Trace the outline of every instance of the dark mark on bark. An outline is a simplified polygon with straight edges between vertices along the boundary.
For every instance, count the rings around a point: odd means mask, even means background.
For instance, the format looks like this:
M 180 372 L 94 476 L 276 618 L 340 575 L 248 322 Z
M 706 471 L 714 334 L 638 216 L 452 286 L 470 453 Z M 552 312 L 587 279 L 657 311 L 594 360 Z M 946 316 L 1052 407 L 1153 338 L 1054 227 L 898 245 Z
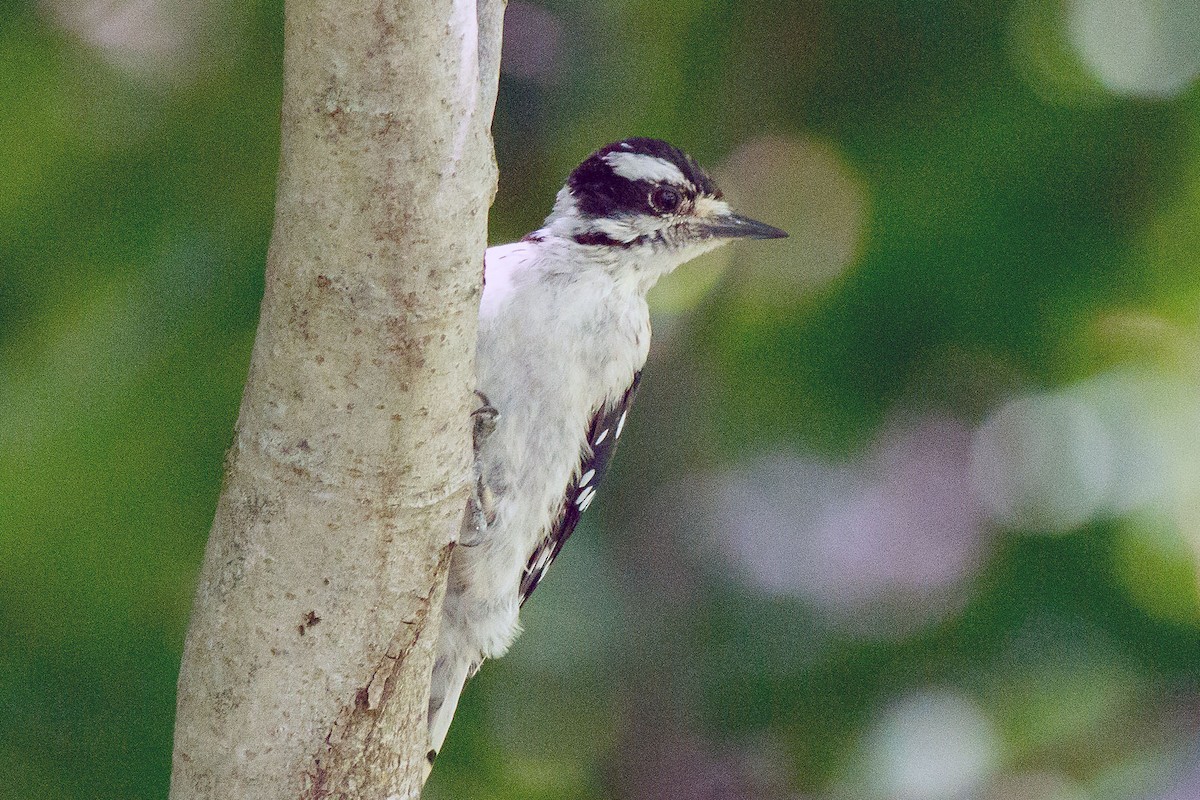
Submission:
M 317 624 L 321 621 L 321 617 L 318 616 L 315 611 L 311 610 L 304 615 L 304 616 L 301 624 L 296 627 L 300 636 L 304 636 L 308 630 Z
M 320 764 L 317 764 L 314 771 L 306 773 L 312 782 L 312 788 L 311 793 L 307 796 L 312 800 L 322 800 L 325 798 L 330 797 L 331 793 L 327 786 L 328 777 L 328 770 L 324 769 Z

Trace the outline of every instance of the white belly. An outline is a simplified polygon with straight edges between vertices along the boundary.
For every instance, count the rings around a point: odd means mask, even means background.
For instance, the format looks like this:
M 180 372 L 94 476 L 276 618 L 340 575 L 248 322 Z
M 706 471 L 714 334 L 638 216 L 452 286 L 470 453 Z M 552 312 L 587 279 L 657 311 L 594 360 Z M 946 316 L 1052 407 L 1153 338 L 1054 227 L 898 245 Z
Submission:
M 479 545 L 457 548 L 453 554 L 439 651 L 493 658 L 504 653 L 518 632 L 519 583 L 530 554 L 547 533 L 562 507 L 566 490 L 579 464 L 589 421 L 596 410 L 622 396 L 646 358 L 650 336 L 647 308 L 635 287 L 620 287 L 602 274 L 534 280 L 528 264 L 521 264 L 522 243 L 488 250 L 487 284 L 481 311 L 477 365 L 478 387 L 499 412 L 495 429 L 483 445 L 480 455 L 485 480 L 496 496 L 496 517 Z

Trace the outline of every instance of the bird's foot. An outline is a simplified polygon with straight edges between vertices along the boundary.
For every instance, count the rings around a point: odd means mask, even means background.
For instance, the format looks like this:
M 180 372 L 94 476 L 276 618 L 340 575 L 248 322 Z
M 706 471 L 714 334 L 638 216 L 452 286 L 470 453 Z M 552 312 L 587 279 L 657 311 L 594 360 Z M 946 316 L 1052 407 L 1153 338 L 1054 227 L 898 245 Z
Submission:
M 496 518 L 495 493 L 486 483 L 479 455 L 484 444 L 494 431 L 500 414 L 484 393 L 476 390 L 475 394 L 479 397 L 482 404 L 472 412 L 473 424 L 473 443 L 475 456 L 473 473 L 474 477 L 472 492 L 467 504 L 458 540 L 459 544 L 468 547 L 478 546 L 486 537 L 487 531 Z
M 476 455 L 478 454 L 483 444 L 496 428 L 496 422 L 499 417 L 499 412 L 491 403 L 487 396 L 482 392 L 476 389 L 475 393 L 482 403 L 471 414 L 473 421 L 473 442 Z

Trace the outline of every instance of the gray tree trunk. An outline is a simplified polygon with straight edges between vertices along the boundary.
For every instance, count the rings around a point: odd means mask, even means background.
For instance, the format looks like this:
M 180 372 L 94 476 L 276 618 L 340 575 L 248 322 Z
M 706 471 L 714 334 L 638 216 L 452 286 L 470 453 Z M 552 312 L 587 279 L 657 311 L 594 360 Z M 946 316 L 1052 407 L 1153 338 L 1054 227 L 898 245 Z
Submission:
M 470 461 L 468 420 L 475 403 L 473 357 L 487 210 L 496 186 L 490 127 L 496 91 L 504 0 L 287 0 L 281 148 L 275 220 L 259 328 L 225 481 L 206 551 L 180 673 L 171 794 L 172 799 L 415 798 L 423 780 L 431 655 L 448 556 L 465 501 Z

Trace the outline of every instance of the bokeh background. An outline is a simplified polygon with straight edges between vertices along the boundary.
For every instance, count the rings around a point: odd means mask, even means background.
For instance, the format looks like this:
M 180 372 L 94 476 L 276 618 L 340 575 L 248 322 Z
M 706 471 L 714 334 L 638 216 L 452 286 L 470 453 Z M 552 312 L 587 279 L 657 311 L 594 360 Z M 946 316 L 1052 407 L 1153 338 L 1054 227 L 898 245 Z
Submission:
M 537 227 L 569 169 L 596 146 L 633 134 L 667 137 L 710 165 L 739 209 L 792 232 L 792 239 L 725 250 L 680 270 L 654 292 L 656 339 L 640 397 L 609 484 L 524 614 L 526 635 L 471 683 L 428 793 L 429 798 L 769 798 L 903 800 L 1194 800 L 1200 796 L 1200 121 L 1200 4 L 1193 0 L 682 0 L 511 1 L 495 130 L 501 181 L 491 227 L 496 243 Z M 0 779 L 0 798 L 156 798 L 167 792 L 176 673 L 191 597 L 251 348 L 271 221 L 280 89 L 282 4 L 257 0 L 8 0 L 0 3 Z

